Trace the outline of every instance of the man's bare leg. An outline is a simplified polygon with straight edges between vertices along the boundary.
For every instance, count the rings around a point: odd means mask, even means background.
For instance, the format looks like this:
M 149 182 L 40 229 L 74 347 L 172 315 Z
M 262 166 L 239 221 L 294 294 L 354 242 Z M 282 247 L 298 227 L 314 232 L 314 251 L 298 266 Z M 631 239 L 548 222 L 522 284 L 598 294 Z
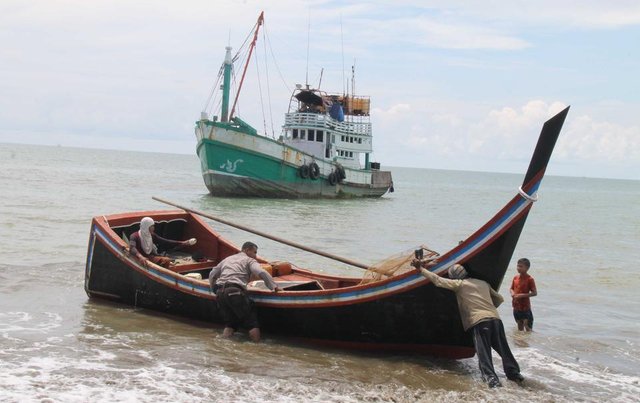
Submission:
M 221 335 L 225 338 L 230 338 L 234 333 L 234 329 L 230 327 L 225 327 L 223 331 L 223 335 Z

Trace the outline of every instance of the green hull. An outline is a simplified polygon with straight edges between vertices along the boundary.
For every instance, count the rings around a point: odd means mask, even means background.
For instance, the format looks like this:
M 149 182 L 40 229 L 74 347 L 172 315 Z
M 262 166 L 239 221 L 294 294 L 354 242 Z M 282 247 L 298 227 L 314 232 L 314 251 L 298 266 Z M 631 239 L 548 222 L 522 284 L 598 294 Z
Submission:
M 206 121 L 199 121 L 196 127 L 196 135 L 198 139 L 197 153 L 200 159 L 203 177 L 205 184 L 212 195 L 221 196 L 292 198 L 380 197 L 391 188 L 391 173 L 385 171 L 345 169 L 346 177 L 342 182 L 332 185 L 329 180 L 329 175 L 336 165 L 330 160 L 321 160 L 288 146 L 240 127 L 235 127 L 231 124 Z M 303 178 L 300 173 L 300 166 L 314 162 L 321 168 L 317 179 Z

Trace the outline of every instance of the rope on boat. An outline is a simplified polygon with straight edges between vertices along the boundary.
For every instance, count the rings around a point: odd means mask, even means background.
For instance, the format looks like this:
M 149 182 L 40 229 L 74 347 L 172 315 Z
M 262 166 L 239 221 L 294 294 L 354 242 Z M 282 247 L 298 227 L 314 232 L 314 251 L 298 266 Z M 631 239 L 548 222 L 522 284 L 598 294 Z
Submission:
M 521 196 L 525 199 L 531 202 L 535 202 L 538 201 L 538 196 L 537 194 L 531 195 L 527 194 L 522 188 L 520 186 L 518 190 L 520 195 Z

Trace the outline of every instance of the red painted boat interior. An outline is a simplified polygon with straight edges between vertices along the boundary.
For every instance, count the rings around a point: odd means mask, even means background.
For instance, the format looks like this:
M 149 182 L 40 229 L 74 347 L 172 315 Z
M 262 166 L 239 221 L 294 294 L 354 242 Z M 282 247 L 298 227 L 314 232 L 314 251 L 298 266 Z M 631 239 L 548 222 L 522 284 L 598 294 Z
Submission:
M 212 267 L 225 258 L 239 252 L 240 248 L 221 237 L 211 226 L 198 216 L 179 210 L 170 211 L 150 211 L 99 216 L 94 218 L 93 223 L 123 248 L 124 252 L 128 251 L 128 245 L 125 241 L 131 234 L 139 229 L 139 224 L 143 217 L 150 217 L 155 220 L 155 232 L 166 239 L 183 240 L 191 238 L 197 238 L 196 245 L 184 247 L 179 251 L 183 254 L 188 254 L 201 257 L 198 261 L 188 259 L 184 262 L 180 262 L 168 270 L 181 274 L 200 273 L 204 279 L 195 281 L 207 282 L 208 273 Z M 258 260 L 262 265 L 277 281 L 296 282 L 301 283 L 305 282 L 319 285 L 316 289 L 328 290 L 356 286 L 361 282 L 361 278 L 338 277 L 314 272 L 300 268 L 288 262 L 270 262 L 259 256 Z M 309 291 L 315 289 L 300 287 L 299 291 Z

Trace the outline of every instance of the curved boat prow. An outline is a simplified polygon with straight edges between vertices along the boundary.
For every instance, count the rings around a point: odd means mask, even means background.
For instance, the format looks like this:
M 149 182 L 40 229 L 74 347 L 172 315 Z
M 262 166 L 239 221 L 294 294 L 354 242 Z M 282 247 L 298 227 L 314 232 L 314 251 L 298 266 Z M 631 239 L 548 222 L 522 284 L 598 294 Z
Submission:
M 463 263 L 472 276 L 486 281 L 496 290 L 500 287 L 529 212 L 537 197 L 537 193 L 558 137 L 569 110 L 568 106 L 545 123 L 542 129 L 522 185 L 517 194 L 510 202 L 482 227 L 459 245 L 440 258 L 438 263 L 433 270 L 438 272 L 454 263 Z
M 559 135 L 569 110 L 570 106 L 567 106 L 566 108 L 547 121 L 543 126 L 538 141 L 523 182 L 523 189 L 537 176 L 539 176 L 538 184 L 542 179 Z

